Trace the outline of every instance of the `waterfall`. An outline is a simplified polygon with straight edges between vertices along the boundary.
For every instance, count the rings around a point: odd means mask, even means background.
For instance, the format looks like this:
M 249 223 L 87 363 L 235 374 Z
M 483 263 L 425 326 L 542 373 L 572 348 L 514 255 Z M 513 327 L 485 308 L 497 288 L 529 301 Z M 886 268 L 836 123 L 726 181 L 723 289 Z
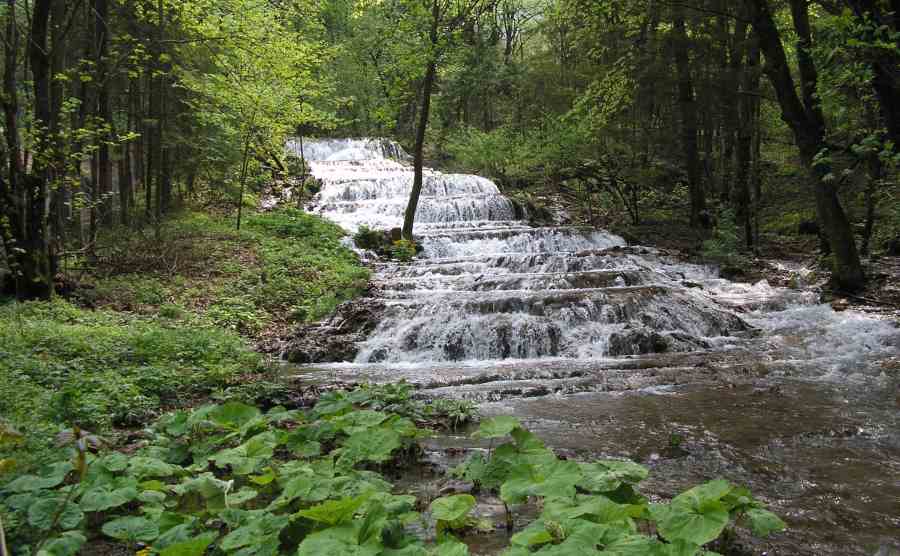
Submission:
M 532 227 L 516 215 L 516 206 L 488 179 L 474 175 L 452 174 L 426 169 L 414 232 L 424 248 L 420 259 L 410 265 L 381 265 L 375 278 L 386 308 L 381 321 L 359 348 L 356 363 L 471 361 L 557 357 L 577 359 L 695 349 L 708 345 L 709 339 L 746 331 L 748 326 L 729 309 L 682 287 L 677 273 L 665 264 L 625 250 L 625 240 L 609 232 L 573 227 Z M 381 230 L 401 227 L 414 175 L 404 151 L 397 144 L 377 138 L 308 141 L 303 148 L 313 174 L 323 183 L 310 209 L 353 232 L 363 225 Z

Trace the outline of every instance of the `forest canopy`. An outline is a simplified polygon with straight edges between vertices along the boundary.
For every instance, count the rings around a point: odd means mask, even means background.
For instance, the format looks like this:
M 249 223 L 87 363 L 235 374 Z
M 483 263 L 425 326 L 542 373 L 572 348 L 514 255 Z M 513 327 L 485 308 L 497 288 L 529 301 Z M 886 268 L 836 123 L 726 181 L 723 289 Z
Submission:
M 49 297 L 61 259 L 73 253 L 93 255 L 102 230 L 158 223 L 184 201 L 237 208 L 291 173 L 304 176 L 305 166 L 285 155 L 284 142 L 291 136 L 389 136 L 413 151 L 419 187 L 424 162 L 486 174 L 510 195 L 532 200 L 549 192 L 563 196 L 584 221 L 598 225 L 684 219 L 697 229 L 729 227 L 737 239 L 733 248 L 759 250 L 766 234 L 810 222 L 819 232 L 838 287 L 854 291 L 864 283 L 861 257 L 897 246 L 897 139 L 900 132 L 900 36 L 897 0 L 592 1 L 586 0 L 90 0 L 64 2 L 8 0 L 2 10 L 4 42 L 4 153 L 0 184 L 6 288 L 22 297 Z M 404 231 L 410 240 L 418 190 L 415 186 Z

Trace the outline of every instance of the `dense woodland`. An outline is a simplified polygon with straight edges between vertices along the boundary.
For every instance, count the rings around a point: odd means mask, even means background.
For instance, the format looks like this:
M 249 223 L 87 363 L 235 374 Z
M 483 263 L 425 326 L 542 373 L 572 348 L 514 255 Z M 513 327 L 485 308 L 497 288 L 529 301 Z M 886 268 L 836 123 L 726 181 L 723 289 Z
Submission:
M 371 273 L 341 241 L 345 231 L 303 210 L 318 186 L 305 161 L 284 148 L 291 137 L 388 137 L 411 152 L 415 176 L 402 235 L 414 243 L 413 225 L 426 167 L 482 174 L 537 217 L 562 207 L 575 224 L 604 228 L 651 243 L 685 229 L 698 244 L 692 258 L 746 268 L 753 257 L 800 257 L 831 277 L 831 290 L 865 296 L 876 263 L 900 248 L 900 0 L 6 0 L 0 9 L 3 56 L 0 231 L 0 556 L 58 554 L 468 554 L 453 534 L 478 530 L 473 496 L 401 496 L 390 482 L 416 461 L 425 429 L 452 429 L 478 418 L 472 402 L 445 399 L 424 403 L 404 383 L 302 398 L 265 355 L 300 324 L 315 323 L 366 290 Z M 514 418 L 485 420 L 474 435 L 492 449 L 453 471 L 479 489 L 501 496 L 511 534 L 511 505 L 538 498 L 546 519 L 512 537 L 509 555 L 596 553 L 598 535 L 613 554 L 746 554 L 732 545 L 736 525 L 760 537 L 785 528 L 748 490 L 715 480 L 658 506 L 637 492 L 647 468 L 621 460 L 581 463 L 559 458 Z M 408 531 L 426 506 L 436 534 L 426 542 Z M 291 205 L 261 213 L 260 198 L 292 189 Z M 557 499 L 559 491 L 583 498 L 574 510 Z M 565 532 L 554 524 L 568 510 Z
M 809 201 L 805 208 L 781 211 L 794 227 L 815 220 L 839 287 L 859 290 L 865 279 L 859 257 L 884 249 L 897 235 L 898 31 L 896 3 L 864 1 L 820 2 L 581 2 L 574 0 L 293 1 L 159 2 L 92 1 L 54 2 L 48 0 L 4 5 L 4 161 L 1 188 L 8 289 L 23 297 L 49 297 L 62 259 L 96 255 L 101 230 L 153 225 L 186 200 L 239 207 L 242 192 L 253 193 L 303 167 L 284 158 L 282 143 L 290 135 L 385 135 L 410 147 L 420 169 L 424 159 L 487 174 L 513 194 L 536 195 L 551 189 L 585 210 L 593 223 L 684 218 L 699 229 L 725 224 L 739 230 L 744 248 L 759 248 L 762 209 L 799 196 Z

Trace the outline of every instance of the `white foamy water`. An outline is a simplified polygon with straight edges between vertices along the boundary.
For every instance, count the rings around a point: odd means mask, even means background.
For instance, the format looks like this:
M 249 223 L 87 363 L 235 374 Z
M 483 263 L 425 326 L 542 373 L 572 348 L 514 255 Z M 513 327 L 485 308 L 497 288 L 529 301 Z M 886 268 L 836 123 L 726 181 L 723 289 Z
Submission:
M 424 250 L 414 263 L 379 265 L 376 278 L 387 309 L 373 333 L 362 344 L 355 362 L 360 365 L 555 359 L 576 360 L 742 346 L 761 329 L 767 336 L 765 345 L 779 351 L 775 359 L 822 362 L 824 372 L 847 371 L 856 362 L 896 350 L 897 329 L 889 322 L 875 320 L 853 312 L 837 313 L 815 303 L 815 295 L 757 284 L 739 284 L 720 279 L 711 267 L 673 262 L 652 249 L 621 249 L 625 240 L 606 231 L 568 227 L 531 228 L 524 210 L 505 197 L 491 180 L 478 176 L 442 173 L 427 168 L 414 231 Z M 310 209 L 354 233 L 361 225 L 384 230 L 401 227 L 414 175 L 408 157 L 396 143 L 379 139 L 307 140 L 303 150 L 314 174 L 323 184 Z M 298 152 L 298 142 L 288 146 Z

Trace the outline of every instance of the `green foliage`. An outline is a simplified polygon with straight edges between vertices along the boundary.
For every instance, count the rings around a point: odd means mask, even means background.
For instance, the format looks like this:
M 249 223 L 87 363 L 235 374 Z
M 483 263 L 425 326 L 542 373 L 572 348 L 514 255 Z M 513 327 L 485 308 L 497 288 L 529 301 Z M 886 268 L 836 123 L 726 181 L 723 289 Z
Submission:
M 383 550 L 417 546 L 425 554 L 420 542 L 401 532 L 403 525 L 417 518 L 412 497 L 391 494 L 391 484 L 357 464 L 366 460 L 390 461 L 422 433 L 398 415 L 352 410 L 331 411 L 327 400 L 308 414 L 277 407 L 264 414 L 255 407 L 234 402 L 165 415 L 149 431 L 148 442 L 137 454 L 127 458 L 116 452 L 88 454 L 87 472 L 80 480 L 65 459 L 31 476 L 22 476 L 0 489 L 0 510 L 21 525 L 12 533 L 15 546 L 78 547 L 99 533 L 133 548 L 139 542 L 150 544 L 154 554 L 200 554 L 212 543 L 223 554 L 268 554 L 311 553 L 325 541 L 374 547 L 376 555 Z M 329 454 L 298 458 L 284 449 L 300 436 L 327 440 L 332 448 Z M 390 443 L 377 442 L 363 448 L 358 438 L 383 438 L 386 433 L 393 439 Z M 391 539 L 384 531 L 400 532 Z
M 742 237 L 741 230 L 736 221 L 733 211 L 727 209 L 720 212 L 711 238 L 703 242 L 702 254 L 705 259 L 725 264 L 737 264 L 743 260 L 742 249 Z
M 408 240 L 402 239 L 394 242 L 390 250 L 391 257 L 401 262 L 409 262 L 417 255 L 417 248 L 416 244 Z
M 0 448 L 0 454 L 13 450 L 23 458 L 39 460 L 50 450 L 59 422 L 105 433 L 115 426 L 134 426 L 148 422 L 163 407 L 185 406 L 216 391 L 227 397 L 230 388 L 239 382 L 238 377 L 265 372 L 261 357 L 250 350 L 243 340 L 234 334 L 214 327 L 180 323 L 175 326 L 151 318 L 106 311 L 85 311 L 63 301 L 12 303 L 0 307 L 0 415 L 28 433 L 20 447 Z
M 370 229 L 368 226 L 362 225 L 353 237 L 354 242 L 359 249 L 371 250 L 380 253 L 384 253 L 388 250 L 390 243 L 384 232 L 377 230 Z
M 85 457 L 85 473 L 64 459 L 0 487 L 0 513 L 18 525 L 12 534 L 16 545 L 71 555 L 99 535 L 132 549 L 144 542 L 152 554 L 201 555 L 211 546 L 216 554 L 367 554 L 466 555 L 469 550 L 450 533 L 490 529 L 493 525 L 473 517 L 476 498 L 468 494 L 444 496 L 429 503 L 439 543 L 431 548 L 405 528 L 420 520 L 415 497 L 396 493 L 393 486 L 375 471 L 400 464 L 423 433 L 401 414 L 365 408 L 383 404 L 402 406 L 409 403 L 407 388 L 370 388 L 327 394 L 308 412 L 276 407 L 264 413 L 255 407 L 236 402 L 165 414 L 147 432 L 145 445 L 129 457 L 117 452 L 74 450 L 76 459 Z M 635 489 L 649 472 L 633 462 L 612 460 L 583 463 L 558 459 L 541 441 L 509 417 L 497 417 L 482 424 L 478 438 L 511 438 L 494 449 L 487 460 L 478 453 L 464 465 L 466 475 L 484 488 L 498 490 L 505 503 L 513 505 L 537 498 L 541 516 L 513 536 L 507 554 L 617 554 L 702 555 L 702 546 L 720 537 L 728 526 L 741 521 L 759 536 L 782 530 L 785 524 L 744 490 L 719 479 L 689 490 L 665 504 L 650 504 Z M 297 450 L 315 442 L 322 450 Z M 643 534 L 655 528 L 660 538 Z
M 96 288 L 82 294 L 94 304 L 118 309 L 158 315 L 167 319 L 215 325 L 228 328 L 246 336 L 257 336 L 270 327 L 289 322 L 315 320 L 330 314 L 340 304 L 364 291 L 370 272 L 361 265 L 353 252 L 342 244 L 343 231 L 337 225 L 295 209 L 287 208 L 277 211 L 248 215 L 243 230 L 235 232 L 232 222 L 223 218 L 196 212 L 186 212 L 168 222 L 162 231 L 162 238 L 136 236 L 135 240 L 125 242 L 128 253 L 123 253 L 122 270 L 111 275 L 98 277 Z M 177 271 L 173 275 L 157 271 L 170 265 Z M 145 252 L 154 254 L 146 260 L 140 258 Z
M 512 441 L 496 447 L 488 459 L 477 453 L 455 470 L 456 474 L 491 490 L 498 490 L 505 503 L 514 505 L 537 499 L 542 510 L 538 519 L 513 536 L 507 555 L 545 554 L 550 555 L 578 554 L 707 555 L 702 547 L 720 537 L 729 525 L 745 522 L 756 535 L 763 536 L 785 529 L 784 523 L 751 496 L 748 491 L 722 480 L 715 480 L 682 493 L 667 504 L 650 504 L 637 490 L 637 485 L 648 477 L 648 469 L 630 461 L 604 460 L 587 463 L 560 460 L 533 435 L 521 427 L 514 419 L 502 417 L 487 421 L 472 435 L 481 438 L 512 437 Z M 656 530 L 660 537 L 645 535 L 647 530 Z

